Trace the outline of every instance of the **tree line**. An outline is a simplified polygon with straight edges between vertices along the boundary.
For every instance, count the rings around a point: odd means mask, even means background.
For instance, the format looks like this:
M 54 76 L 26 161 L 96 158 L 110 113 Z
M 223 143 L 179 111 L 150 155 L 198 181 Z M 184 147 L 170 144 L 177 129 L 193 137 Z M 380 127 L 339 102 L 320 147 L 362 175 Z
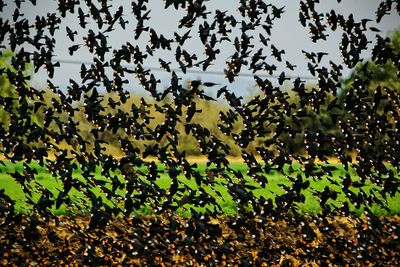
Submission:
M 300 120 L 292 116 L 286 116 L 284 120 L 286 125 L 274 123 L 274 118 L 270 118 L 268 125 L 263 125 L 263 131 L 254 139 L 249 141 L 244 145 L 239 142 L 237 137 L 244 134 L 249 129 L 243 129 L 243 122 L 245 116 L 222 101 L 208 101 L 198 98 L 195 102 L 193 110 L 182 110 L 180 122 L 176 126 L 180 142 L 176 146 L 190 156 L 199 156 L 203 153 L 194 135 L 187 133 L 185 126 L 188 122 L 187 115 L 191 116 L 190 122 L 208 130 L 210 138 L 215 137 L 225 143 L 229 149 L 223 153 L 233 157 L 241 155 L 243 149 L 248 152 L 258 153 L 257 148 L 261 145 L 268 144 L 268 140 L 275 137 L 277 131 L 281 132 L 279 139 L 291 153 L 304 154 L 308 150 L 306 139 L 309 134 L 320 134 L 325 138 L 336 139 L 345 138 L 340 130 L 339 124 L 357 121 L 359 126 L 361 121 L 368 126 L 369 119 L 366 111 L 366 116 L 354 116 L 353 110 L 363 108 L 368 110 L 368 106 L 378 105 L 378 115 L 382 116 L 383 121 L 392 119 L 384 115 L 388 105 L 399 105 L 398 100 L 394 95 L 399 92 L 400 86 L 399 74 L 396 70 L 396 62 L 388 61 L 376 63 L 369 61 L 358 64 L 347 79 L 334 82 L 320 79 L 318 83 L 308 85 L 302 89 L 306 91 L 310 98 L 305 100 L 301 98 L 297 88 L 280 89 L 285 102 L 293 109 L 303 105 L 302 101 L 307 101 L 306 108 L 298 112 L 304 113 Z M 127 137 L 123 129 L 114 130 L 112 124 L 131 116 L 136 116 L 138 121 L 142 121 L 152 131 L 156 131 L 161 124 L 166 121 L 166 114 L 163 109 L 162 103 L 153 101 L 151 97 L 129 94 L 124 103 L 117 103 L 116 99 L 120 97 L 112 92 L 97 93 L 103 95 L 100 105 L 103 109 L 99 113 L 109 117 L 109 125 L 98 125 L 98 131 L 93 131 L 95 127 L 85 116 L 83 111 L 89 107 L 85 106 L 84 95 L 81 102 L 74 103 L 74 112 L 69 114 L 63 110 L 51 110 L 52 103 L 61 102 L 61 98 L 68 94 L 70 89 L 63 91 L 51 84 L 39 95 L 33 97 L 39 101 L 32 101 L 32 111 L 31 121 L 41 128 L 47 128 L 54 136 L 63 134 L 65 125 L 79 129 L 80 135 L 94 151 L 100 145 L 102 150 L 114 155 L 123 154 L 120 141 Z M 8 50 L 3 50 L 0 57 L 0 107 L 0 127 L 6 132 L 9 126 L 13 121 L 13 114 L 19 113 L 19 96 L 7 78 L 7 72 L 16 72 L 11 63 L 15 55 Z M 155 146 L 155 141 L 134 138 L 129 140 L 133 146 L 144 152 L 147 147 Z M 387 39 L 396 53 L 400 54 L 400 29 L 391 34 Z M 221 121 L 228 116 L 239 116 L 238 120 L 228 130 Z M 266 101 L 265 109 L 276 109 L 283 106 L 279 99 Z M 65 139 L 58 148 L 74 150 L 77 142 Z M 265 92 L 259 92 L 244 100 L 244 105 L 251 105 L 253 100 L 265 97 Z M 320 86 L 326 86 L 329 81 L 334 89 L 333 93 L 323 92 L 322 96 L 318 94 Z M 46 117 L 50 115 L 66 123 L 46 123 Z M 32 75 L 32 67 L 29 63 L 24 69 L 23 75 Z M 378 147 L 386 140 L 382 132 L 382 138 L 373 145 Z M 166 145 L 168 137 L 164 137 L 157 145 L 162 146 Z M 356 103 L 358 98 L 363 98 L 363 107 L 358 107 Z M 324 153 L 328 155 L 333 153 L 328 143 Z M 368 134 L 367 127 L 360 130 L 360 134 Z M 33 144 L 27 136 L 25 142 L 28 146 Z M 295 132 L 285 132 L 285 129 L 296 129 Z M 168 103 L 169 99 L 165 97 L 164 102 Z M 258 106 L 253 112 L 260 111 Z M 378 52 L 373 51 L 373 56 Z M 370 81 L 365 85 L 366 80 Z M 362 83 L 362 87 L 357 86 Z M 364 114 L 358 112 L 354 114 Z

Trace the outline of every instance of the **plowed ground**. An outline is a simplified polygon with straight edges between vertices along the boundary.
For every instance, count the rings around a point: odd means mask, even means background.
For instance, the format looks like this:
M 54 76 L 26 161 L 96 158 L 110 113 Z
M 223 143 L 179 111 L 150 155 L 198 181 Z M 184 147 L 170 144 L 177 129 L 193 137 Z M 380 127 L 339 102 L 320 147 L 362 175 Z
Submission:
M 181 266 L 322 266 L 330 264 L 334 266 L 400 266 L 400 216 L 370 219 L 363 217 L 349 217 L 343 216 L 327 217 L 323 220 L 309 218 L 295 219 L 290 217 L 268 218 L 245 216 L 222 218 L 196 218 L 188 219 L 173 215 L 161 215 L 111 219 L 108 224 L 103 226 L 102 222 L 93 220 L 88 216 L 60 216 L 45 220 L 22 215 L 11 221 L 0 220 L 0 264 L 7 266 Z M 91 228 L 96 223 L 97 227 Z

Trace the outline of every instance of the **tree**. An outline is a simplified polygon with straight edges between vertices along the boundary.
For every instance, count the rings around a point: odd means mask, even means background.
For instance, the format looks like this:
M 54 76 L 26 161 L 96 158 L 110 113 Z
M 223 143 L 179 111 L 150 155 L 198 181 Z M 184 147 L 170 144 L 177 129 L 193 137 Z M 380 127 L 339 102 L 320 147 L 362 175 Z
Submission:
M 8 125 L 10 121 L 9 120 L 9 115 L 7 111 L 9 105 L 14 106 L 15 102 L 17 102 L 12 99 L 15 98 L 16 94 L 15 90 L 13 86 L 10 82 L 7 76 L 7 71 L 15 71 L 10 63 L 12 58 L 13 54 L 10 50 L 4 50 L 0 55 L 0 95 L 1 105 L 3 106 L 0 110 L 0 123 L 3 123 L 3 125 Z
M 36 89 L 31 88 L 27 82 L 32 77 L 33 69 L 33 64 L 25 62 L 21 65 L 18 62 L 18 53 L 8 50 L 0 51 L 0 104 L 2 107 L 0 110 L 0 123 L 3 123 L 3 127 L 7 130 L 10 120 L 10 114 L 18 114 L 18 109 L 21 105 L 18 91 L 15 86 L 10 80 L 10 76 L 14 77 L 23 76 L 25 81 L 23 85 L 22 85 L 26 90 L 38 92 Z M 31 120 L 38 124 L 42 124 L 41 115 L 37 112 L 31 112 Z M 32 106 L 35 101 L 37 94 L 33 92 L 32 96 L 27 97 L 26 100 Z
M 359 63 L 355 68 L 347 80 L 343 82 L 344 86 L 338 100 L 344 115 L 341 117 L 341 121 L 348 125 L 357 125 L 357 129 L 348 126 L 349 131 L 343 132 L 343 136 L 346 136 L 357 139 L 359 136 L 365 144 L 365 151 L 358 152 L 358 154 L 362 153 L 367 154 L 367 150 L 373 147 L 378 153 L 373 154 L 376 159 L 383 158 L 390 146 L 391 139 L 390 134 L 397 131 L 395 128 L 399 116 L 398 112 L 393 112 L 398 104 L 398 94 L 400 91 L 400 63 L 398 59 L 400 51 L 400 28 L 385 39 L 377 35 L 377 44 L 373 49 L 371 59 L 365 62 Z M 349 151 L 353 150 L 350 146 Z
M 387 87 L 394 90 L 399 91 L 400 89 L 400 75 L 399 66 L 394 65 L 396 64 L 400 64 L 398 60 L 396 63 L 390 60 L 384 63 L 378 63 L 371 58 L 369 61 L 358 64 L 351 74 L 348 79 L 344 81 L 345 87 L 344 94 L 351 87 L 354 82 L 356 78 L 361 79 L 365 82 L 368 78 L 368 89 L 374 91 L 378 86 L 383 87 Z M 393 53 L 399 55 L 400 53 L 400 27 L 387 38 L 383 40 L 387 42 L 387 46 L 391 48 Z

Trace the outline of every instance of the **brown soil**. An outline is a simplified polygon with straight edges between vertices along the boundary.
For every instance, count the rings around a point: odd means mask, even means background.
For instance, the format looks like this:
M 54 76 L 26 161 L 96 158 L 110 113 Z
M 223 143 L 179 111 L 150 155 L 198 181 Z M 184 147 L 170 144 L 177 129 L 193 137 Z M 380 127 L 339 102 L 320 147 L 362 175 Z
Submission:
M 370 266 L 375 265 L 396 266 L 400 265 L 400 243 L 398 238 L 400 234 L 400 216 L 381 218 L 379 222 L 358 218 L 338 216 L 319 221 L 310 219 L 295 220 L 283 217 L 278 219 L 256 217 L 248 218 L 241 217 L 218 219 L 213 218 L 187 219 L 175 216 L 160 215 L 147 217 L 119 218 L 112 219 L 103 229 L 89 229 L 90 216 L 60 216 L 47 222 L 40 220 L 36 222 L 24 217 L 16 218 L 14 222 L 6 222 L 0 218 L 0 264 L 7 266 L 95 266 L 114 265 L 127 266 L 319 266 L 323 265 L 344 266 Z

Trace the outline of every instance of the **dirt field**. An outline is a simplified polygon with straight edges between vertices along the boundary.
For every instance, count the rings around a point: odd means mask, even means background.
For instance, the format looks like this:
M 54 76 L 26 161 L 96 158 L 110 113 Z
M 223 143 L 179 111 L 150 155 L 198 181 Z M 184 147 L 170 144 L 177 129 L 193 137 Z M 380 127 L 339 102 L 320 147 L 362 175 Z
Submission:
M 0 235 L 0 263 L 5 266 L 44 266 L 48 265 L 59 266 L 108 265 L 119 266 L 318 266 L 331 264 L 335 266 L 398 266 L 400 262 L 400 241 L 400 216 L 381 218 L 379 221 L 339 216 L 329 217 L 324 220 L 280 218 L 242 217 L 214 219 L 210 218 L 185 219 L 180 217 L 163 215 L 159 216 L 111 219 L 108 225 L 103 226 L 101 221 L 96 221 L 84 216 L 69 217 L 65 216 L 56 217 L 46 222 L 42 220 L 20 217 L 11 222 L 1 220 Z M 95 221 L 98 227 L 94 229 L 88 229 Z

